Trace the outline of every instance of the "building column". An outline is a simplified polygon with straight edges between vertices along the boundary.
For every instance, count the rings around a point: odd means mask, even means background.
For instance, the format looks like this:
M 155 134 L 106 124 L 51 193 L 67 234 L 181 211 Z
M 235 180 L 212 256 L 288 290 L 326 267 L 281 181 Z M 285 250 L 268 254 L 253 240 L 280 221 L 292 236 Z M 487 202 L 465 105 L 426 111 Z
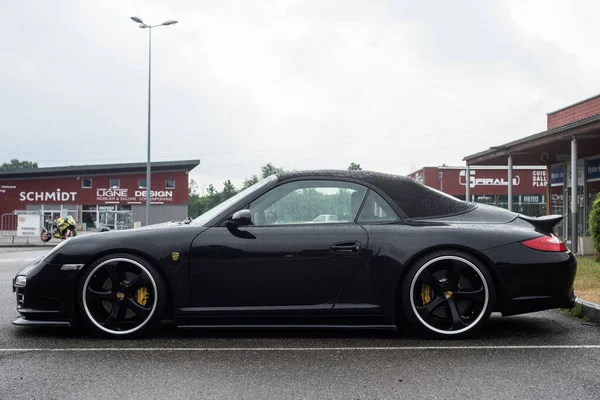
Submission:
M 545 190 L 546 196 L 546 215 L 550 215 L 551 213 L 551 169 L 550 165 L 546 165 L 546 186 Z
M 510 153 L 508 156 L 508 210 L 511 211 L 513 210 L 513 163 L 512 156 Z
M 571 143 L 571 251 L 576 254 L 577 250 L 577 214 L 578 186 L 577 177 L 578 173 L 577 164 L 577 142 L 574 136 Z
M 470 198 L 470 168 L 468 164 L 466 166 L 465 177 L 466 183 L 465 188 L 466 186 L 465 198 L 467 202 L 471 201 Z

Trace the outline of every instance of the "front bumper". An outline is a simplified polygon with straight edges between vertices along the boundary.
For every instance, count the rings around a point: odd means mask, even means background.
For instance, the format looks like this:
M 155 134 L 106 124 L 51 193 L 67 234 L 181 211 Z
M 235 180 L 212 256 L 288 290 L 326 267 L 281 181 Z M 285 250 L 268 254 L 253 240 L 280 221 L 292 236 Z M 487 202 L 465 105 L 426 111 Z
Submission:
M 16 310 L 21 316 L 13 321 L 13 325 L 24 326 L 54 326 L 67 327 L 71 326 L 76 312 L 76 291 L 79 279 L 79 271 L 73 270 L 62 270 L 60 265 L 50 264 L 38 259 L 32 265 L 25 268 L 16 275 L 27 276 L 26 286 L 16 285 L 16 276 L 13 280 L 13 290 L 16 300 Z
M 45 320 L 32 320 L 21 316 L 12 321 L 12 324 L 18 326 L 23 326 L 44 327 L 71 327 L 71 321 Z

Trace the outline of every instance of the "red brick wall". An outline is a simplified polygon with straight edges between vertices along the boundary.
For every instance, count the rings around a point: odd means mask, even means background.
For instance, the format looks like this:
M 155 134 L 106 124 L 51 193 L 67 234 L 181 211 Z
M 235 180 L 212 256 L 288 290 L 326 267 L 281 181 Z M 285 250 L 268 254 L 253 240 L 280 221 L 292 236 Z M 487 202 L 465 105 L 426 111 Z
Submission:
M 579 103 L 564 109 L 547 115 L 547 129 L 551 129 L 565 125 L 600 113 L 600 96 L 597 96 L 581 103 Z

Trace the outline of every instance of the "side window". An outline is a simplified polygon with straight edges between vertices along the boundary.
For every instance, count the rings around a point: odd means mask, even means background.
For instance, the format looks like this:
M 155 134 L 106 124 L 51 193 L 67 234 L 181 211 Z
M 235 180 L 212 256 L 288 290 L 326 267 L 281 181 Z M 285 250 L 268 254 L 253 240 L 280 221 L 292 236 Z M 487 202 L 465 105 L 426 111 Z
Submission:
M 374 191 L 370 191 L 357 221 L 359 223 L 382 223 L 399 221 L 400 219 L 396 213 L 384 199 Z
M 354 221 L 359 207 L 363 200 L 367 190 L 364 186 L 346 182 L 323 180 L 314 180 L 312 181 L 298 181 L 286 183 L 271 190 L 259 198 L 250 205 L 250 210 L 252 214 L 252 221 L 254 225 L 313 224 L 341 223 Z

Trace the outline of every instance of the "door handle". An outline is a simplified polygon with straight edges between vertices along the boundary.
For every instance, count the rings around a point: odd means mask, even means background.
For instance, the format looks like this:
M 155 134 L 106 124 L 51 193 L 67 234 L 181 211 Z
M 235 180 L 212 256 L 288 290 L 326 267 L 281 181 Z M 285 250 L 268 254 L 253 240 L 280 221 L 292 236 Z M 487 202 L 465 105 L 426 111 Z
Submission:
M 361 242 L 357 241 L 352 241 L 350 242 L 344 242 L 332 244 L 330 247 L 330 250 L 337 253 L 358 253 L 361 249 L 362 245 Z

